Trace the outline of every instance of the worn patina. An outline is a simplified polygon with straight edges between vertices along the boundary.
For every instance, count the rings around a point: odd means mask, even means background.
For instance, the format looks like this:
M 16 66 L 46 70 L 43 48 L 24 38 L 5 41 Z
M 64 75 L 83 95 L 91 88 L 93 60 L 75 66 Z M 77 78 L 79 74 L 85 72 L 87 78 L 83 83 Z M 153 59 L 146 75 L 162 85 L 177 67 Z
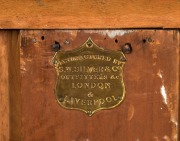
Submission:
M 80 110 L 86 113 L 90 116 L 97 111 L 104 109 L 108 109 L 113 108 L 119 105 L 123 100 L 125 96 L 125 88 L 123 80 L 123 67 L 126 60 L 124 55 L 121 51 L 117 51 L 105 50 L 103 48 L 99 47 L 89 38 L 82 46 L 76 49 L 69 51 L 60 51 L 55 54 L 53 60 L 57 74 L 57 80 L 56 84 L 55 93 L 58 103 L 63 107 L 69 109 L 75 109 Z

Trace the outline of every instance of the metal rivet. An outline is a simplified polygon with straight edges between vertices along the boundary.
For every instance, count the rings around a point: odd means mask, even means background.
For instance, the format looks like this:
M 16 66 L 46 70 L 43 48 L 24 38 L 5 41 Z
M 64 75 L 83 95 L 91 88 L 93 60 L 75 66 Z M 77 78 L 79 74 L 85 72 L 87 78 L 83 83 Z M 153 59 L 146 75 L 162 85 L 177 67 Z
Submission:
M 92 115 L 92 111 L 88 110 L 90 111 L 87 111 L 87 115 L 90 116 Z
M 88 43 L 87 41 L 87 46 L 90 47 L 92 46 L 92 42 L 90 40 Z
M 122 57 L 121 56 L 120 61 L 125 62 L 126 62 L 126 58 L 124 57 Z
M 56 52 L 60 50 L 60 46 L 59 42 L 55 41 L 55 44 L 52 45 L 53 50 Z
M 58 63 L 57 62 L 57 61 L 53 59 L 52 62 L 54 64 Z
M 64 98 L 59 98 L 59 101 L 62 102 L 64 101 Z
M 132 48 L 130 43 L 126 43 L 126 44 L 122 46 L 122 52 L 126 54 L 130 54 L 132 52 Z

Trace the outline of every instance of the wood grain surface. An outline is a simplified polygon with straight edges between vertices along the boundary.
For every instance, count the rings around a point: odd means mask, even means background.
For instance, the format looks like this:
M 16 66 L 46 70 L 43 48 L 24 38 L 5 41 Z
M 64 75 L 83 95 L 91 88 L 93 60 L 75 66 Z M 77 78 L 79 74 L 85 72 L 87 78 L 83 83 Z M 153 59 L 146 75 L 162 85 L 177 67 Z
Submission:
M 47 141 L 51 140 L 56 141 L 129 141 L 178 141 L 178 128 L 179 82 L 179 32 L 174 30 L 101 30 L 21 30 L 21 37 L 20 60 L 21 82 L 22 114 L 21 118 L 22 122 L 22 141 Z M 114 109 L 101 111 L 90 117 L 82 112 L 74 110 L 68 110 L 60 107 L 55 98 L 54 91 L 56 79 L 56 73 L 51 61 L 55 53 L 52 48 L 55 41 L 60 43 L 62 50 L 71 50 L 81 45 L 86 41 L 88 37 L 92 38 L 96 44 L 106 49 L 119 50 L 126 43 L 131 43 L 133 50 L 132 54 L 126 54 L 127 60 L 125 65 L 124 76 L 126 91 L 126 97 L 123 103 Z M 69 44 L 65 41 L 68 40 Z
M 1 31 L 0 34 L 0 47 L 1 45 L 0 54 L 0 68 L 1 72 L 0 79 L 0 104 L 1 102 L 0 111 L 0 139 L 1 141 L 5 140 L 5 141 L 9 139 L 9 131 L 10 127 L 9 116 L 10 111 L 9 110 L 9 86 L 8 79 L 9 81 L 8 66 L 8 51 L 9 43 L 7 41 L 9 38 L 8 34 L 9 35 L 10 35 L 9 32 L 5 31 Z
M 20 77 L 20 41 L 19 30 L 11 30 L 11 40 L 6 41 L 9 42 L 10 46 L 8 47 L 9 49 L 8 61 L 9 69 L 8 68 L 9 76 L 9 103 L 10 111 L 9 115 L 10 121 L 10 141 L 20 141 L 21 139 L 21 111 L 22 107 L 21 102 L 20 88 L 21 90 Z
M 20 92 L 20 68 L 19 53 L 20 55 L 19 48 L 19 31 L 13 30 L 1 30 L 0 33 L 0 72 L 1 70 L 0 77 L 0 141 L 10 141 L 8 140 L 15 141 L 19 141 L 21 137 L 21 110 L 21 106 L 20 97 L 21 99 Z
M 130 0 L 126 1 L 112 0 L 100 0 L 102 1 L 94 0 L 74 0 L 70 1 L 64 0 L 24 0 L 26 1 L 18 0 L 14 1 L 12 0 L 8 1 L 4 0 L 1 0 L 0 5 L 0 28 L 3 29 L 62 29 L 67 28 L 69 29 L 73 28 L 77 29 L 82 28 L 180 28 L 180 0 L 153 0 L 149 1 L 145 0 Z

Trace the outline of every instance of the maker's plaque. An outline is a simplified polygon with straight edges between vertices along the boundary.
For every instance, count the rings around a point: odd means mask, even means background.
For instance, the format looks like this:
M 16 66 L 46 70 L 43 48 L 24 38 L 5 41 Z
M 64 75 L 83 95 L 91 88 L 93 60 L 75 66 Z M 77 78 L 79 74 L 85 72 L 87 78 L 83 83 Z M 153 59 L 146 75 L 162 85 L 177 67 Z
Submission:
M 124 54 L 120 51 L 106 50 L 98 46 L 89 38 L 83 45 L 76 49 L 69 51 L 60 51 L 55 54 L 53 60 L 57 74 L 57 80 L 55 89 L 55 93 L 58 103 L 63 107 L 69 109 L 73 109 L 80 110 L 86 113 L 90 116 L 96 112 L 103 109 L 108 109 L 113 108 L 119 105 L 123 100 L 125 96 L 125 88 L 123 80 L 123 68 L 126 60 Z

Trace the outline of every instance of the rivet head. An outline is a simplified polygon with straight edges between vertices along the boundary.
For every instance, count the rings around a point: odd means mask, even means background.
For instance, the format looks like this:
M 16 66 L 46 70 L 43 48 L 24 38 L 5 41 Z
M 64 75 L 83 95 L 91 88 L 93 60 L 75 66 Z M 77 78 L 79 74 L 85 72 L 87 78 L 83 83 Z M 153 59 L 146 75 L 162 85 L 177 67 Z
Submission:
M 88 110 L 90 111 L 87 111 L 87 115 L 90 116 L 92 115 L 92 111 Z
M 53 63 L 54 65 L 58 62 L 57 61 L 53 59 L 52 61 L 52 65 Z
M 126 62 L 126 58 L 124 57 L 122 57 L 121 56 L 120 61 L 125 62 Z
M 132 52 L 132 48 L 130 43 L 125 43 L 127 44 L 123 45 L 121 49 L 122 49 L 122 52 L 126 54 L 130 54 Z
M 64 98 L 59 98 L 59 102 L 63 102 L 64 100 Z
M 58 51 L 60 50 L 60 44 L 58 42 L 54 42 L 56 43 L 52 45 L 53 51 L 57 52 Z
M 91 41 L 88 41 L 86 45 L 88 48 L 91 48 L 93 44 L 92 43 Z

